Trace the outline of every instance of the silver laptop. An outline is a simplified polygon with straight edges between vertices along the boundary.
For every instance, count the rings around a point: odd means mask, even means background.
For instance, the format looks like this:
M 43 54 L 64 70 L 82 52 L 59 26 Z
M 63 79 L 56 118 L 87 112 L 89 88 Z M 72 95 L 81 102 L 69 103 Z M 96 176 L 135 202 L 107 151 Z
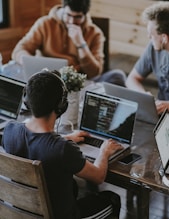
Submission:
M 156 109 L 154 96 L 146 94 L 132 90 L 127 88 L 109 83 L 105 82 L 103 82 L 103 84 L 106 94 L 107 94 L 130 100 L 133 101 L 138 102 L 138 110 L 136 119 L 147 123 L 154 124 L 154 126 L 157 122 L 159 118 Z
M 163 114 L 161 116 L 153 131 L 154 131 L 154 133 L 158 149 L 162 164 L 162 168 L 164 173 L 169 174 L 169 111 L 167 110 L 165 110 Z
M 26 84 L 19 81 L 9 78 L 5 77 L 0 75 L 0 130 L 2 130 L 9 121 L 17 119 L 19 113 L 21 108 L 23 91 L 25 85 Z
M 50 70 L 58 70 L 63 67 L 68 65 L 68 61 L 67 59 L 55 58 L 48 57 L 30 56 L 24 56 L 23 59 L 23 76 L 22 80 L 25 82 L 27 82 L 30 77 L 35 73 L 40 71 L 44 68 L 46 68 Z
M 115 158 L 125 150 L 130 147 L 133 139 L 133 132 L 138 105 L 136 102 L 130 101 L 120 98 L 115 97 L 108 95 L 104 95 L 88 91 L 86 91 L 85 96 L 82 112 L 80 124 L 80 130 L 88 131 L 91 134 L 92 138 L 86 138 L 84 143 L 80 144 L 80 149 L 88 159 L 95 160 L 99 153 L 99 149 L 104 140 L 111 138 L 122 144 L 124 150 L 119 151 L 114 154 L 110 159 L 111 160 Z

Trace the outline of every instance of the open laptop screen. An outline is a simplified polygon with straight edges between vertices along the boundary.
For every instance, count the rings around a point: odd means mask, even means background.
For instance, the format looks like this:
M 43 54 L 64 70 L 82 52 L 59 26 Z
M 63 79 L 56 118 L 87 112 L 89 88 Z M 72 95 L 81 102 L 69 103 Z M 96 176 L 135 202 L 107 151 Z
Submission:
M 0 77 L 0 115 L 1 115 L 16 119 L 18 115 L 20 107 L 20 105 L 22 102 L 22 97 L 23 89 L 25 84 L 15 80 L 1 76 Z
M 85 95 L 84 105 L 83 108 L 80 126 L 80 130 L 84 130 L 97 135 L 108 138 L 112 138 L 125 143 L 131 143 L 132 136 L 135 119 L 137 109 L 138 105 L 136 102 L 126 100 L 118 98 L 112 96 L 104 95 L 87 91 Z
M 126 100 L 134 101 L 138 103 L 138 108 L 136 120 L 140 120 L 140 121 L 152 124 L 156 124 L 158 121 L 159 117 L 156 109 L 155 100 L 153 96 L 148 94 L 139 92 L 129 89 L 125 87 L 120 86 L 106 82 L 103 82 L 103 86 L 105 90 L 106 94 L 114 96 L 121 98 L 128 99 Z
M 162 115 L 159 120 L 155 128 L 154 127 L 154 132 L 157 145 L 161 160 L 164 171 L 167 169 L 169 160 L 169 113 L 167 109 Z

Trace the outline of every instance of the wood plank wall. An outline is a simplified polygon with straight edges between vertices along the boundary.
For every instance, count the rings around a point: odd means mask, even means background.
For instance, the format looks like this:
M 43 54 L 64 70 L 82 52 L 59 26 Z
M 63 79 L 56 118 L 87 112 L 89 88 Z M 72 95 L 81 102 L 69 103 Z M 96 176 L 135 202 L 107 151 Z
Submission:
M 127 54 L 131 55 L 138 56 L 142 53 L 148 41 L 146 29 L 145 23 L 144 25 L 141 18 L 142 11 L 148 6 L 155 2 L 154 1 L 146 0 L 92 0 L 91 14 L 94 16 L 106 17 L 110 19 L 110 37 L 109 35 L 110 54 L 119 53 Z
M 110 20 L 110 33 L 109 40 L 110 50 L 110 55 L 114 53 L 122 53 L 137 56 L 141 54 L 145 46 L 148 41 L 147 36 L 146 29 L 145 25 L 141 22 L 141 13 L 143 9 L 154 2 L 149 0 L 91 0 L 91 15 L 99 17 L 108 17 Z M 0 51 L 3 56 L 3 63 L 8 62 L 11 58 L 11 53 L 14 47 L 18 41 L 28 30 L 32 25 L 37 18 L 47 13 L 51 7 L 61 2 L 61 0 L 9 0 L 10 4 L 10 28 L 0 29 Z
M 3 63 L 7 63 L 11 58 L 11 53 L 16 44 L 29 29 L 38 17 L 45 15 L 48 12 L 50 8 L 56 4 L 60 4 L 61 0 L 9 0 L 9 4 L 10 22 L 9 28 L 0 29 L 0 52 L 2 53 L 3 59 Z

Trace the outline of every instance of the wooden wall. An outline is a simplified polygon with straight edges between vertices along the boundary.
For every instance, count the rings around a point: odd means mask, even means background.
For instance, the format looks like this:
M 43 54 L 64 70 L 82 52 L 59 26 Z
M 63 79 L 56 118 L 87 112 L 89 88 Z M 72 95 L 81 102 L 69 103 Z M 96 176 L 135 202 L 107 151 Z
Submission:
M 29 29 L 35 21 L 36 20 L 41 16 L 46 14 L 53 5 L 61 3 L 61 0 L 9 0 L 10 14 L 10 24 L 9 28 L 0 29 L 0 52 L 2 53 L 3 59 L 3 63 L 4 63 L 8 62 L 11 58 L 11 53 L 16 44 Z
M 109 50 L 111 54 L 116 53 L 120 53 L 138 56 L 142 53 L 148 41 L 146 29 L 145 23 L 144 25 L 141 18 L 142 11 L 148 6 L 155 2 L 154 1 L 146 0 L 92 0 L 92 4 L 91 13 L 92 15 L 97 16 L 103 17 L 104 16 L 110 19 L 110 34 L 109 43 L 110 47 Z
M 101 17 L 108 17 L 110 20 L 110 35 L 109 40 L 110 50 L 110 55 L 114 53 L 122 53 L 137 56 L 141 54 L 144 48 L 148 41 L 147 36 L 146 29 L 145 25 L 141 22 L 141 13 L 145 7 L 153 3 L 153 1 L 145 0 L 91 0 L 92 3 L 91 8 L 91 15 Z M 9 0 L 10 4 L 10 28 L 0 29 L 0 51 L 3 56 L 3 63 L 8 62 L 11 58 L 11 53 L 14 47 L 18 41 L 28 30 L 37 18 L 47 13 L 52 6 L 61 2 L 61 0 Z

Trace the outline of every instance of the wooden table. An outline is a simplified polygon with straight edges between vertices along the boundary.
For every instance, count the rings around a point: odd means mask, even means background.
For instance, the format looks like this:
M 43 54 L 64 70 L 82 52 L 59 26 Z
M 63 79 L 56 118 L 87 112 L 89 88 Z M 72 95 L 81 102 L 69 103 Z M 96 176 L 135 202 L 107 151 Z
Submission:
M 136 124 L 134 130 L 133 142 L 132 144 L 131 151 L 140 154 L 143 158 L 130 165 L 125 165 L 121 164 L 117 161 L 112 162 L 109 166 L 109 169 L 107 175 L 106 181 L 117 186 L 127 189 L 129 197 L 134 193 L 137 197 L 138 219 L 149 219 L 149 196 L 151 191 L 153 190 L 167 194 L 169 193 L 169 188 L 163 184 L 159 171 L 161 164 L 158 151 L 153 133 L 154 126 L 150 124 L 144 123 L 136 120 Z M 82 90 L 83 93 L 81 101 L 82 102 L 84 95 L 84 91 L 89 90 L 95 92 L 103 93 L 103 87 L 99 84 L 89 83 L 90 85 Z M 24 116 L 20 116 L 18 120 L 23 120 Z M 82 105 L 79 109 L 81 110 Z M 19 76 L 15 74 L 15 76 Z
M 131 151 L 141 155 L 143 158 L 130 165 L 124 165 L 118 162 L 119 161 L 114 162 L 109 165 L 109 169 L 106 181 L 117 186 L 127 189 L 129 198 L 133 198 L 131 194 L 135 194 L 137 197 L 137 219 L 149 219 L 149 196 L 151 191 L 153 190 L 167 194 L 169 194 L 169 188 L 163 184 L 161 175 L 159 173 L 161 166 L 161 162 L 155 140 L 153 133 L 154 126 L 152 125 L 137 121 L 136 120 L 136 125 L 134 131 L 134 140 L 131 149 Z

